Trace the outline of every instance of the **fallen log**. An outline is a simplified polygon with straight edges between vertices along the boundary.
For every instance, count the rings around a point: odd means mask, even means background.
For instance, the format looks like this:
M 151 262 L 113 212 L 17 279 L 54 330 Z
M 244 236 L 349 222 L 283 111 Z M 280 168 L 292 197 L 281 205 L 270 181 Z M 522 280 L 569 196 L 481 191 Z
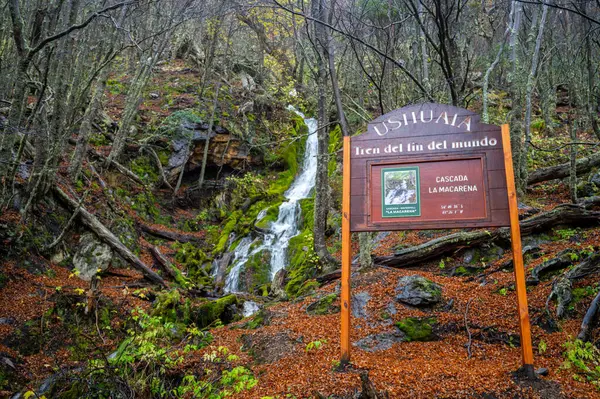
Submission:
M 163 278 L 147 266 L 134 254 L 106 227 L 92 214 L 83 207 L 75 200 L 71 198 L 57 186 L 53 186 L 53 191 L 60 201 L 64 203 L 72 212 L 79 208 L 78 216 L 82 223 L 96 234 L 100 239 L 108 244 L 113 250 L 130 263 L 133 267 L 141 272 L 146 278 L 155 283 L 166 287 L 167 285 Z
M 579 334 L 578 334 L 577 338 L 583 341 L 589 341 L 589 332 L 590 326 L 593 322 L 595 317 L 598 312 L 600 305 L 600 291 L 594 299 L 590 305 L 583 319 Z
M 556 179 L 562 179 L 570 175 L 570 162 L 562 164 L 538 169 L 530 173 L 527 180 L 527 184 L 530 185 L 541 182 Z M 583 174 L 600 165 L 600 152 L 587 157 L 577 160 L 576 165 L 576 171 L 578 175 Z
M 527 283 L 530 284 L 539 284 L 541 276 L 548 273 L 563 269 L 568 266 L 572 264 L 576 255 L 576 254 L 571 247 L 560 252 L 553 258 L 549 260 L 543 262 L 532 270 L 530 278 L 528 278 Z
M 136 223 L 141 230 L 152 235 L 172 241 L 176 241 L 184 243 L 191 242 L 195 242 L 197 243 L 202 242 L 202 239 L 196 235 L 192 234 L 185 233 L 179 232 L 175 232 L 148 225 L 138 220 Z
M 184 287 L 188 287 L 189 283 L 178 268 L 169 261 L 167 257 L 162 254 L 159 249 L 154 246 L 150 246 L 149 249 L 156 261 L 167 274 L 176 282 L 180 284 Z
M 573 268 L 569 270 L 563 275 L 555 280 L 553 284 L 552 290 L 548 297 L 547 304 L 555 297 L 557 301 L 557 307 L 556 311 L 557 317 L 561 318 L 565 316 L 567 309 L 573 298 L 572 293 L 572 282 L 575 280 L 580 279 L 594 273 L 600 272 L 600 252 L 595 252 L 578 264 Z
M 341 269 L 339 269 L 332 272 L 316 277 L 316 281 L 321 284 L 324 284 L 341 278 Z
M 448 253 L 489 241 L 510 240 L 510 230 L 507 226 L 489 231 L 483 230 L 455 233 L 429 241 L 420 245 L 404 249 L 391 256 L 379 256 L 374 258 L 374 264 L 400 268 L 411 266 L 415 264 L 433 259 Z M 521 234 L 524 236 L 559 225 L 589 225 L 600 224 L 600 212 L 588 210 L 586 206 L 598 205 L 600 200 L 582 205 L 569 204 L 559 205 L 549 212 L 541 213 L 520 222 Z

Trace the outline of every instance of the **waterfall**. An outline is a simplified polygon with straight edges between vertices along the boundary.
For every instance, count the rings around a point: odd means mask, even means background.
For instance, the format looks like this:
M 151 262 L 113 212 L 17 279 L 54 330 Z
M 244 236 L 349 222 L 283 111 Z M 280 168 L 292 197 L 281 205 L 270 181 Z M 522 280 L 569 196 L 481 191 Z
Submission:
M 313 118 L 307 118 L 293 107 L 287 108 L 302 117 L 308 128 L 308 132 L 301 172 L 294 180 L 290 187 L 284 194 L 286 200 L 280 205 L 277 220 L 272 222 L 264 236 L 261 244 L 252 245 L 259 241 L 248 236 L 241 239 L 234 251 L 234 257 L 231 268 L 225 282 L 224 292 L 237 292 L 239 288 L 239 277 L 244 265 L 250 257 L 264 250 L 271 251 L 270 269 L 271 280 L 278 271 L 285 267 L 288 247 L 290 239 L 299 234 L 298 223 L 301 212 L 299 200 L 308 198 L 315 184 L 317 163 L 317 121 Z M 260 211 L 258 219 L 263 218 L 267 209 Z

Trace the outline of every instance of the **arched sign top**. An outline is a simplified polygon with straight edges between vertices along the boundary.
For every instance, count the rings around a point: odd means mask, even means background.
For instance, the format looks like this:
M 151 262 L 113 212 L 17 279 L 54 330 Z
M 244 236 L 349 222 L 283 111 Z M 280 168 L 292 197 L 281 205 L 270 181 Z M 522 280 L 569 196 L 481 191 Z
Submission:
M 468 133 L 476 131 L 488 130 L 494 126 L 481 123 L 479 115 L 466 109 L 448 105 L 432 103 L 423 103 L 400 108 L 380 116 L 369 123 L 367 132 L 355 137 L 387 138 L 450 133 Z

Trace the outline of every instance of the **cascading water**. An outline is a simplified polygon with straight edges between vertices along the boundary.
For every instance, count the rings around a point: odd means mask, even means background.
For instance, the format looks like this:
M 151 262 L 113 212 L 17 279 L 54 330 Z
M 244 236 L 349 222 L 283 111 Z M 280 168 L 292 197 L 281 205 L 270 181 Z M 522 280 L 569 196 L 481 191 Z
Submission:
M 290 239 L 299 234 L 298 223 L 301 210 L 298 201 L 308 197 L 315 184 L 317 161 L 317 121 L 313 118 L 307 118 L 290 105 L 289 109 L 302 117 L 308 128 L 308 136 L 306 142 L 303 163 L 301 172 L 295 179 L 284 195 L 287 200 L 280 205 L 277 221 L 272 222 L 261 243 L 249 236 L 242 238 L 235 249 L 232 266 L 226 279 L 224 288 L 224 292 L 235 292 L 239 290 L 239 277 L 244 265 L 250 257 L 262 251 L 267 250 L 271 252 L 270 269 L 272 279 L 278 271 L 285 267 L 286 257 Z M 259 213 L 258 220 L 265 216 L 266 209 Z

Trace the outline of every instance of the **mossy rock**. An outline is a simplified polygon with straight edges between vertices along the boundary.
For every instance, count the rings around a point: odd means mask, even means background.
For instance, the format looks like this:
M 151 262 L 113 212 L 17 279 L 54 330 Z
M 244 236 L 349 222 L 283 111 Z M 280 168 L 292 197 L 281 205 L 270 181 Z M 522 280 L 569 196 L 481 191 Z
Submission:
M 396 299 L 400 302 L 415 306 L 431 306 L 441 302 L 442 292 L 441 286 L 419 275 L 413 275 L 400 278 L 396 290 Z
M 340 312 L 340 304 L 339 297 L 337 293 L 332 293 L 321 298 L 315 302 L 311 303 L 306 309 L 306 312 L 310 315 L 319 315 L 332 314 Z
M 269 325 L 272 317 L 272 313 L 269 310 L 261 309 L 248 321 L 241 325 L 239 328 L 244 329 L 256 329 L 262 326 Z
M 240 318 L 239 311 L 242 301 L 238 299 L 235 295 L 228 295 L 213 301 L 208 301 L 202 304 L 197 308 L 193 310 L 193 314 L 192 319 L 200 329 L 207 327 L 219 319 L 224 324 L 225 324 L 235 321 Z
M 270 283 L 271 275 L 271 267 L 270 263 L 271 257 L 271 252 L 265 249 L 249 257 L 245 264 L 242 273 L 241 271 L 240 281 L 242 281 L 246 291 L 251 292 L 259 291 L 259 288 Z
M 181 304 L 181 296 L 178 290 L 174 289 L 169 291 L 164 291 L 158 294 L 152 308 L 151 315 L 154 316 L 161 316 L 166 321 L 170 321 L 174 322 L 178 320 L 178 311 Z
M 437 338 L 434 333 L 433 330 L 434 325 L 438 323 L 435 317 L 420 318 L 412 317 L 407 317 L 396 323 L 396 326 L 405 334 L 408 341 L 430 341 Z
M 272 222 L 274 222 L 278 219 L 279 213 L 279 208 L 282 202 L 278 202 L 278 203 L 269 207 L 267 211 L 265 216 L 261 219 L 255 222 L 255 228 L 262 230 L 268 230 Z

